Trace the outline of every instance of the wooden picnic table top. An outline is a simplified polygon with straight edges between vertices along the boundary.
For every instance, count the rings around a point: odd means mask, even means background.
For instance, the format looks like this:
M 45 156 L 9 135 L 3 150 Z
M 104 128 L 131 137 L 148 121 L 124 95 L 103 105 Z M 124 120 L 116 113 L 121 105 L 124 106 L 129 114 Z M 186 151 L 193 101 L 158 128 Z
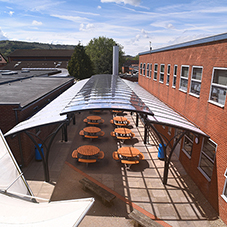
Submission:
M 87 119 L 90 120 L 101 120 L 101 117 L 99 116 L 87 116 Z
M 117 116 L 113 118 L 114 121 L 118 121 L 121 122 L 127 121 L 127 118 L 125 117 L 119 116 Z
M 130 129 L 126 128 L 117 128 L 113 131 L 116 133 L 123 134 L 131 134 L 132 132 Z
M 98 147 L 91 145 L 82 145 L 84 146 L 79 146 L 81 147 L 77 148 L 78 153 L 83 154 L 81 155 L 86 155 L 88 156 L 97 154 L 101 151 L 100 150 Z
M 101 129 L 97 127 L 86 127 L 82 130 L 85 132 L 90 133 L 96 133 L 101 132 Z
M 140 152 L 137 148 L 131 147 L 122 147 L 118 149 L 117 153 L 123 156 L 128 157 L 134 157 L 140 154 Z

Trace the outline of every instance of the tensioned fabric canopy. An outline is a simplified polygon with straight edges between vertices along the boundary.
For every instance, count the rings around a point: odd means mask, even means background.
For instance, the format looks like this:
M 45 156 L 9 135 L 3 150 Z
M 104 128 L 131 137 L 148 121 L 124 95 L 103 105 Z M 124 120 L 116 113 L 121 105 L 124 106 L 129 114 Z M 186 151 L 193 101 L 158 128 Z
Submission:
M 66 115 L 87 110 L 106 109 L 122 110 L 146 114 L 150 122 L 156 124 L 162 124 L 167 126 L 176 127 L 194 132 L 204 136 L 208 136 L 206 134 L 193 124 L 176 112 L 162 102 L 139 85 L 136 83 L 121 79 L 119 76 L 103 74 L 105 75 L 95 75 L 88 79 L 82 80 L 74 85 L 27 121 L 21 122 L 4 135 L 6 136 L 20 132 L 25 130 L 43 125 L 54 123 L 66 120 Z

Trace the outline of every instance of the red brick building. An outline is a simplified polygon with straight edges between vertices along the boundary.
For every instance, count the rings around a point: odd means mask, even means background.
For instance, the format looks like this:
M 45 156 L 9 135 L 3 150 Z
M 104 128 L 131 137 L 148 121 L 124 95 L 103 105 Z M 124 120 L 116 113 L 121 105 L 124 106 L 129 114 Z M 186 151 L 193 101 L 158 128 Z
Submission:
M 9 70 L 7 69 L 14 70 L 20 70 L 23 68 L 67 68 L 69 62 L 74 51 L 75 50 L 59 49 L 45 49 L 47 50 L 41 49 L 19 49 L 12 52 L 8 58 L 9 63 L 7 65 L 4 69 Z
M 209 139 L 198 137 L 191 133 L 187 133 L 182 140 L 180 146 L 175 151 L 188 174 L 194 181 L 211 204 L 218 212 L 223 221 L 227 224 L 227 154 L 226 150 L 227 142 L 227 103 L 226 99 L 227 83 L 227 33 L 210 37 L 154 50 L 144 52 L 139 54 L 139 84 L 151 93 L 195 124 L 211 138 Z M 175 133 L 173 128 L 158 126 L 158 128 L 167 138 L 170 132 Z
M 7 61 L 6 60 L 0 52 L 0 68 L 4 67 L 5 65 L 6 67 Z
M 3 133 L 5 133 L 11 129 L 20 122 L 28 119 L 57 97 L 71 86 L 74 84 L 74 78 L 70 77 L 47 76 L 52 71 L 38 71 L 38 70 L 29 72 L 13 71 L 4 71 L 2 70 L 0 74 L 0 128 Z M 29 163 L 35 155 L 35 149 L 34 145 L 26 135 L 23 133 L 14 137 L 7 137 L 7 141 L 19 165 L 28 165 Z M 52 125 L 50 126 L 43 126 L 46 128 L 37 128 L 32 131 L 41 138 L 46 138 L 49 134 L 57 125 Z

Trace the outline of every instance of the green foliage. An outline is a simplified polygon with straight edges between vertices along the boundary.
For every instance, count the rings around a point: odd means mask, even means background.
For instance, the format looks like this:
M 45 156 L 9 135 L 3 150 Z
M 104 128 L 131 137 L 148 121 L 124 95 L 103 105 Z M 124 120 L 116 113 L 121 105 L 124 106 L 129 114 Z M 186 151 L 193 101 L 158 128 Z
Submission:
M 113 46 L 117 44 L 113 39 L 104 37 L 101 37 L 97 38 L 93 38 L 86 47 L 86 52 L 89 56 L 93 64 L 95 74 L 112 74 L 112 70 L 113 52 Z M 119 66 L 123 65 L 122 64 L 123 58 L 123 50 L 122 52 L 123 47 L 118 44 L 119 48 Z
M 0 53 L 7 57 L 14 51 L 18 49 L 73 49 L 76 47 L 72 45 L 64 45 L 56 44 L 58 45 L 40 43 L 36 42 L 28 42 L 16 41 L 2 40 L 4 41 L 0 41 Z
M 78 79 L 83 79 L 91 77 L 93 73 L 93 70 L 92 63 L 89 57 L 85 52 L 85 48 L 79 43 L 75 48 L 74 52 L 68 64 L 68 70 L 70 75 Z

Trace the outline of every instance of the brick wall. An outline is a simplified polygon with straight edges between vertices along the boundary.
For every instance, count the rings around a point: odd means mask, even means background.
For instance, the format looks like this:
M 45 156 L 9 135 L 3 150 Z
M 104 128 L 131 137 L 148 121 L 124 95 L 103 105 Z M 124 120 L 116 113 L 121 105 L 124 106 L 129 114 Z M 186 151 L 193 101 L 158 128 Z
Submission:
M 143 55 L 140 55 L 140 63 L 152 63 L 152 74 L 150 79 L 145 76 L 139 75 L 139 84 L 154 95 L 200 127 L 200 129 L 208 134 L 214 142 L 218 144 L 214 169 L 211 181 L 209 182 L 197 168 L 200 158 L 201 144 L 195 145 L 193 143 L 193 152 L 190 160 L 182 151 L 180 155 L 180 159 L 186 170 L 215 209 L 219 211 L 221 217 L 227 224 L 227 215 L 226 217 L 227 204 L 221 197 L 225 180 L 224 173 L 226 169 L 227 165 L 226 144 L 227 146 L 227 114 L 226 103 L 224 108 L 215 105 L 208 102 L 212 77 L 213 67 L 227 68 L 227 40 L 223 41 L 215 42 L 172 50 Z M 199 98 L 189 94 L 192 66 L 202 66 L 203 68 L 200 96 Z M 186 93 L 179 90 L 181 67 L 183 65 L 189 66 L 188 88 Z M 165 64 L 164 84 L 159 82 L 160 64 Z M 178 65 L 176 87 L 172 88 L 173 78 L 173 73 L 174 65 Z M 153 80 L 153 71 L 155 63 L 158 63 L 158 68 L 157 81 Z M 167 64 L 171 65 L 169 85 L 166 85 L 167 73 Z
M 24 160 L 24 164 L 26 167 L 33 158 L 34 158 L 35 154 L 35 149 L 34 145 L 27 135 L 23 132 L 15 137 L 8 136 L 6 139 L 8 144 L 16 159 L 19 165 L 22 164 L 22 155 Z M 41 98 L 27 107 L 20 109 L 22 110 L 17 110 L 18 122 L 23 121 L 35 114 L 35 112 L 43 107 L 50 102 L 47 100 L 52 100 L 58 96 L 73 84 L 73 80 L 61 87 Z M 16 114 L 14 109 L 19 109 L 20 105 L 0 105 L 0 128 L 4 134 L 12 128 L 17 124 L 16 119 Z M 45 139 L 49 133 L 53 131 L 57 126 L 56 124 L 48 126 L 40 127 L 39 137 L 42 139 Z M 22 151 L 20 150 L 19 141 L 20 136 Z M 35 128 L 32 132 L 36 133 Z M 41 141 L 36 141 L 39 143 Z

